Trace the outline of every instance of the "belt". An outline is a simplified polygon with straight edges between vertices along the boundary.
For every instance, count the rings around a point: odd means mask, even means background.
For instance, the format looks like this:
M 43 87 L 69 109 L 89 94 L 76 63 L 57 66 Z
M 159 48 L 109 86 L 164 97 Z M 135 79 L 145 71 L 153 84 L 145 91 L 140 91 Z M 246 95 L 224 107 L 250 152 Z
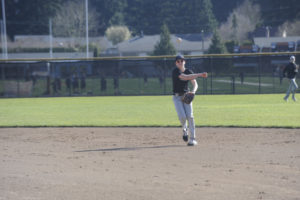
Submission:
M 174 96 L 183 96 L 185 94 L 183 93 L 174 93 Z

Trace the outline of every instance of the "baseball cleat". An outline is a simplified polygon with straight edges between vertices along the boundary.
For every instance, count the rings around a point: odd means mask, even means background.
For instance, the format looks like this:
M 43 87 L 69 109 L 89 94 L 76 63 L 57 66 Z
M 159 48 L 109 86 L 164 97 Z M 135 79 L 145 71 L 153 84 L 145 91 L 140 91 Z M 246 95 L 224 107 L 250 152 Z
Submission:
M 191 139 L 188 143 L 188 146 L 194 146 L 198 144 L 196 140 L 195 139 Z
M 188 140 L 188 135 L 186 134 L 183 135 L 183 139 L 186 143 Z
M 288 102 L 288 99 L 285 97 L 282 99 L 287 102 Z
M 294 97 L 291 98 L 296 102 L 298 100 Z

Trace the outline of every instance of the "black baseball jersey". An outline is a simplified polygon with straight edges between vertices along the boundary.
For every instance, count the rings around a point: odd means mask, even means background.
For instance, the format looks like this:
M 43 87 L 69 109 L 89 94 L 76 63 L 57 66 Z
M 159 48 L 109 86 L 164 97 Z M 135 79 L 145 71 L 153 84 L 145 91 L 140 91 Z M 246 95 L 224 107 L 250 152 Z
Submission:
M 188 82 L 190 81 L 187 81 L 179 79 L 179 75 L 181 74 L 180 70 L 177 67 L 173 69 L 172 73 L 173 89 L 173 94 L 178 93 L 183 93 L 188 92 L 189 88 L 188 90 Z M 188 75 L 189 74 L 193 74 L 192 70 L 188 69 L 185 69 L 185 71 L 183 73 Z
M 298 72 L 298 70 L 296 68 L 296 64 L 291 62 L 284 68 L 283 75 L 285 76 L 290 79 L 291 79 L 295 78 Z M 287 75 L 284 74 L 288 73 L 287 74 Z

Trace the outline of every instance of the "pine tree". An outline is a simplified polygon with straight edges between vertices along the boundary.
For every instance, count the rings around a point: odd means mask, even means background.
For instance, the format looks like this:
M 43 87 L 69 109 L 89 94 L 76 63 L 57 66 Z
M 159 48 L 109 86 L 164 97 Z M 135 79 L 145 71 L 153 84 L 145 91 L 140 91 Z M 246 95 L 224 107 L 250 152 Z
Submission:
M 230 59 L 218 58 L 214 59 L 212 59 L 210 64 L 212 67 L 212 71 L 216 73 L 217 76 L 222 73 L 228 71 L 231 67 L 232 66 L 231 61 Z M 212 42 L 208 50 L 208 53 L 211 54 L 222 54 L 226 53 L 226 48 L 224 44 L 221 40 L 220 34 L 216 31 L 214 31 Z
M 218 32 L 216 31 L 214 31 L 213 38 L 212 37 L 212 42 L 208 50 L 208 53 L 213 54 L 221 54 L 226 53 L 226 49 L 224 44 L 222 43 L 221 38 Z
M 205 23 L 206 21 L 207 30 L 205 31 L 211 32 L 215 30 L 217 26 L 217 24 L 218 24 L 214 14 L 212 10 L 213 4 L 212 6 L 211 0 L 203 0 L 203 10 L 202 8 L 203 16 L 202 23 Z
M 217 22 L 214 15 L 212 11 L 212 7 L 211 0 L 188 0 L 190 1 L 182 0 L 177 0 L 178 4 L 176 8 L 174 10 L 175 15 L 173 16 L 173 20 L 174 19 L 172 24 L 168 24 L 170 28 L 170 30 L 176 31 L 176 33 L 200 33 L 202 29 L 203 30 L 207 33 L 213 31 L 217 26 Z
M 172 43 L 170 42 L 170 38 L 171 38 L 169 30 L 166 24 L 164 24 L 161 28 L 160 40 L 155 46 L 154 50 L 153 55 L 174 55 L 176 54 L 176 50 Z

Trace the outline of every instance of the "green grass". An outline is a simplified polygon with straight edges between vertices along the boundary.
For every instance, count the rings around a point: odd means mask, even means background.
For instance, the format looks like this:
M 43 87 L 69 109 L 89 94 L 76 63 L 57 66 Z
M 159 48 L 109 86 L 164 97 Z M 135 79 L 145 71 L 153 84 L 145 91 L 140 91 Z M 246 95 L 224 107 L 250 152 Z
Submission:
M 179 124 L 171 96 L 130 96 L 116 97 L 107 96 L 103 97 L 81 97 L 37 98 L 16 98 L 0 99 L 0 127 L 9 127 L 26 126 L 30 127 L 49 126 L 164 126 L 178 126 Z M 195 122 L 197 126 L 223 126 L 246 127 L 279 127 L 300 128 L 300 102 L 296 102 L 290 101 L 286 103 L 282 99 L 285 94 L 270 94 L 266 95 L 197 95 L 194 101 L 194 110 Z

